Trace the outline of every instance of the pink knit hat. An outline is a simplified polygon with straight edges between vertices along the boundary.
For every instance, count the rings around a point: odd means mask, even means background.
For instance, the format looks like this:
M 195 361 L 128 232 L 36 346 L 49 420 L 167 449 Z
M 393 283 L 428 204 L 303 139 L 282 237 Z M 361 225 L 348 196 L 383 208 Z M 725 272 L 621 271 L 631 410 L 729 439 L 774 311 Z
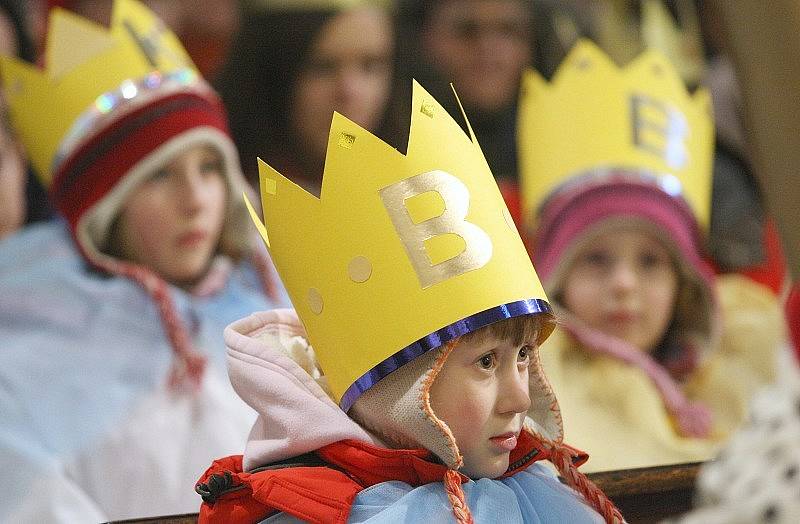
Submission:
M 680 194 L 680 184 L 672 177 L 625 169 L 603 169 L 573 178 L 553 192 L 539 209 L 533 254 L 534 264 L 549 296 L 557 307 L 566 275 L 581 245 L 602 230 L 604 225 L 623 220 L 630 221 L 631 227 L 643 227 L 655 233 L 672 254 L 676 262 L 681 284 L 673 325 L 675 345 L 669 353 L 660 357 L 643 353 L 626 342 L 593 330 L 565 311 L 562 317 L 564 328 L 589 351 L 619 359 L 641 368 L 653 381 L 684 434 L 703 437 L 710 429 L 710 414 L 705 408 L 687 401 L 676 382 L 695 369 L 706 353 L 718 340 L 719 322 L 713 272 L 702 256 L 703 238 L 697 222 L 689 206 Z
M 534 263 L 540 277 L 545 282 L 550 281 L 559 268 L 567 266 L 562 257 L 569 252 L 573 244 L 589 230 L 609 218 L 622 217 L 639 218 L 658 227 L 674 244 L 683 259 L 707 282 L 711 282 L 713 274 L 701 256 L 702 237 L 696 220 L 688 205 L 670 183 L 675 179 L 664 177 L 660 178 L 640 172 L 618 169 L 597 171 L 572 179 L 556 190 L 544 203 L 539 210 L 534 253 Z

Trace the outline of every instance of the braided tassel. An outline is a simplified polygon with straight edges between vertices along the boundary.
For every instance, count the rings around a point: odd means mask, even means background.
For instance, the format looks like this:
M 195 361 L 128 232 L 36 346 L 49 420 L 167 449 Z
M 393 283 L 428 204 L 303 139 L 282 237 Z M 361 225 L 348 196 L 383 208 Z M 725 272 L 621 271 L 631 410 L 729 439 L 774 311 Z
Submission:
M 568 448 L 556 443 L 549 442 L 551 454 L 549 459 L 556 467 L 562 477 L 566 479 L 569 486 L 581 493 L 590 504 L 601 514 L 608 524 L 621 524 L 625 522 L 624 518 L 614 504 L 596 485 L 577 469 L 572 460 L 572 453 Z
M 473 524 L 474 522 L 470 511 L 466 503 L 464 493 L 461 487 L 461 478 L 457 471 L 452 469 L 448 469 L 445 476 L 444 482 L 448 498 L 452 506 L 454 515 L 458 524 Z
M 176 357 L 169 374 L 168 383 L 170 388 L 177 389 L 188 383 L 196 392 L 200 387 L 207 362 L 207 357 L 194 348 L 188 333 L 185 327 L 178 316 L 167 283 L 151 271 L 143 267 L 114 260 L 101 259 L 93 262 L 96 266 L 112 274 L 126 277 L 136 282 L 147 292 L 157 305 L 164 330 Z

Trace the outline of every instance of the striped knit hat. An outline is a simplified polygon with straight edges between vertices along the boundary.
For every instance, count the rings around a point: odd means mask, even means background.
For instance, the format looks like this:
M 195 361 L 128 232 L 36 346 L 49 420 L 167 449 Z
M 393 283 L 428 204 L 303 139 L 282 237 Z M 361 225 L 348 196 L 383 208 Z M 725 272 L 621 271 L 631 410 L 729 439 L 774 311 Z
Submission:
M 219 251 L 237 258 L 249 251 L 249 237 L 241 232 L 248 230 L 248 216 L 241 199 L 235 198 L 248 188 L 241 173 L 238 156 L 228 132 L 225 112 L 216 94 L 193 70 L 182 70 L 170 76 L 155 72 L 136 82 L 126 82 L 117 93 L 103 94 L 109 105 L 102 112 L 89 110 L 82 116 L 62 143 L 56 161 L 50 193 L 54 206 L 67 220 L 78 247 L 89 264 L 106 272 L 130 278 L 142 286 L 157 304 L 165 331 L 177 357 L 169 382 L 176 385 L 188 378 L 197 385 L 206 359 L 194 349 L 185 327 L 178 317 L 166 282 L 149 268 L 111 256 L 105 252 L 111 227 L 126 200 L 139 185 L 178 154 L 198 145 L 210 145 L 221 155 L 228 189 L 228 202 Z M 267 294 L 274 294 L 271 269 L 264 253 L 254 254 Z M 132 85 L 136 86 L 136 96 L 126 97 L 123 92 Z

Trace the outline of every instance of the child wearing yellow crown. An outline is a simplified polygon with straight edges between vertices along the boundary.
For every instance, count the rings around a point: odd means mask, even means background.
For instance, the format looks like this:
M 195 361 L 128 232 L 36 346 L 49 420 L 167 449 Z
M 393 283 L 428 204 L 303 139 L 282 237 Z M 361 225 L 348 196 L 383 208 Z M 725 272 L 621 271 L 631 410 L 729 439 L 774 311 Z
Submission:
M 708 225 L 713 134 L 707 93 L 702 90 L 690 95 L 667 60 L 650 50 L 622 70 L 590 42 L 582 42 L 573 49 L 550 84 L 532 72 L 525 80 L 521 132 L 524 198 L 534 234 L 533 257 L 547 290 L 562 315 L 565 335 L 554 337 L 543 349 L 543 363 L 562 402 L 565 425 L 575 443 L 593 453 L 588 470 L 607 470 L 709 459 L 717 443 L 743 420 L 748 400 L 758 386 L 773 377 L 776 351 L 783 333 L 782 315 L 771 291 L 740 276 L 715 279 L 702 256 L 703 237 Z
M 45 69 L 4 56 L 1 69 L 13 121 L 63 220 L 30 228 L 4 242 L 0 251 L 0 337 L 3 341 L 0 462 L 13 473 L 0 479 L 0 522 L 89 522 L 185 512 L 196 507 L 193 494 L 185 490 L 214 456 L 237 449 L 256 416 L 234 393 L 225 374 L 223 326 L 253 310 L 273 307 L 279 287 L 264 249 L 239 236 L 249 217 L 239 196 L 245 186 L 219 99 L 198 74 L 176 39 L 151 12 L 134 0 L 116 0 L 110 29 L 98 26 L 64 10 L 55 10 L 51 15 Z
M 539 365 L 538 346 L 553 330 L 554 319 L 527 253 L 474 137 L 468 137 L 436 101 L 415 82 L 408 153 L 404 155 L 337 113 L 333 117 L 320 199 L 313 196 L 262 162 L 260 169 L 264 223 L 253 215 L 297 311 L 258 312 L 226 329 L 231 380 L 236 390 L 260 414 L 242 455 L 217 460 L 195 486 L 203 498 L 200 522 L 310 521 L 315 522 L 495 522 L 501 513 L 504 522 L 622 522 L 622 517 L 610 501 L 576 469 L 586 456 L 562 443 L 559 408 Z M 549 459 L 577 492 L 561 483 L 540 461 Z

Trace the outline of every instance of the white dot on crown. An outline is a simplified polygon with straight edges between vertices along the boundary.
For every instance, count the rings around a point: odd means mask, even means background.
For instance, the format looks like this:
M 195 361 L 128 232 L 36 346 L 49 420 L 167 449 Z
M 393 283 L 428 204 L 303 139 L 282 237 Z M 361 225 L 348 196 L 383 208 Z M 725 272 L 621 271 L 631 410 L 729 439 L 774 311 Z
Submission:
M 370 278 L 372 271 L 372 264 L 365 256 L 357 256 L 351 260 L 348 266 L 348 274 L 351 280 L 357 283 L 362 283 L 366 281 Z
M 314 288 L 310 288 L 308 294 L 308 304 L 310 309 L 314 314 L 318 315 L 322 312 L 324 304 L 323 299 L 319 291 Z

